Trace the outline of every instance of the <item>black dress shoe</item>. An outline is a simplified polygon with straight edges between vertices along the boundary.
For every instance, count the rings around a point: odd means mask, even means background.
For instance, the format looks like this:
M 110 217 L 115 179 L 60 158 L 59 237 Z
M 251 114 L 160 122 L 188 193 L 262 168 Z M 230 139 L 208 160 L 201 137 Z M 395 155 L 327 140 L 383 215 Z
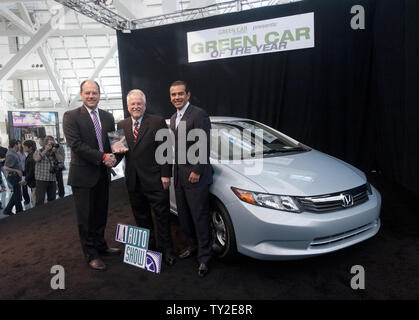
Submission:
M 181 259 L 185 259 L 190 257 L 194 255 L 195 255 L 196 251 L 197 250 L 189 249 L 189 248 L 187 249 L 181 253 L 180 253 L 178 257 Z
M 108 248 L 104 251 L 100 252 L 101 255 L 108 256 L 113 256 L 120 255 L 122 252 L 122 250 L 118 248 Z
M 172 254 L 167 254 L 169 255 L 165 255 L 164 261 L 166 265 L 171 266 L 173 266 L 175 264 L 176 260 L 175 256 Z
M 203 263 L 201 263 L 198 268 L 198 276 L 201 278 L 205 276 L 209 271 L 209 269 L 207 265 Z
M 93 260 L 89 262 L 89 267 L 94 270 L 97 270 L 102 271 L 106 270 L 106 266 L 104 262 L 100 259 L 96 258 L 98 259 L 93 259 Z

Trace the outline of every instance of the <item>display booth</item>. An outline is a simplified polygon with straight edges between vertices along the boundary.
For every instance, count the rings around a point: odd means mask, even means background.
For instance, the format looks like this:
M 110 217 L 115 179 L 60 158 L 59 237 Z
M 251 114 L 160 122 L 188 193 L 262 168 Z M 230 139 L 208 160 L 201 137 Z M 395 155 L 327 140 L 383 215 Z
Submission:
M 169 85 L 176 80 L 188 81 L 191 91 L 191 103 L 203 108 L 212 116 L 235 116 L 253 119 L 271 126 L 309 146 L 337 157 L 367 172 L 379 172 L 389 179 L 419 194 L 419 170 L 414 170 L 419 160 L 419 130 L 417 124 L 419 117 L 416 98 L 418 61 L 417 41 L 419 34 L 414 1 L 370 0 L 312 0 L 256 9 L 167 25 L 117 33 L 122 91 L 122 97 L 130 90 L 136 88 L 143 90 L 147 96 L 147 111 L 169 118 L 175 111 L 169 99 Z M 125 117 L 129 113 L 124 100 Z
M 59 123 L 58 116 L 58 112 L 30 111 L 8 111 L 9 135 L 10 139 L 17 139 L 22 141 L 27 140 L 33 140 L 39 144 L 39 139 L 49 135 L 55 137 L 56 141 L 60 141 Z

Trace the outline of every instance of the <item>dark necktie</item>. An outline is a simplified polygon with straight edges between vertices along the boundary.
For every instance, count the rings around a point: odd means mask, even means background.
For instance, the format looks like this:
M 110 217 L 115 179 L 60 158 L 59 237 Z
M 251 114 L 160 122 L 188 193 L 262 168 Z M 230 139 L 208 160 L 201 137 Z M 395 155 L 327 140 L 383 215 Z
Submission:
M 93 116 L 93 122 L 96 134 L 97 139 L 98 141 L 99 151 L 104 152 L 102 140 L 102 132 L 96 110 L 92 110 L 91 113 Z
M 134 135 L 134 141 L 135 143 L 138 135 L 139 125 L 139 124 L 138 120 L 136 120 L 134 126 L 133 137 Z

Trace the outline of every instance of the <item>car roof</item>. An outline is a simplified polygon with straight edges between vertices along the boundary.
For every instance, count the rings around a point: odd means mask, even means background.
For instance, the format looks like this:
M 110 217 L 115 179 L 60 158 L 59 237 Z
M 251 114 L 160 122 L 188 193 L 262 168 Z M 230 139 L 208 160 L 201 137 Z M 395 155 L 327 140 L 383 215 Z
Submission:
M 210 119 L 211 122 L 215 122 L 230 121 L 242 121 L 251 120 L 249 119 L 236 117 L 218 116 L 211 116 Z
M 210 120 L 212 123 L 215 122 L 232 121 L 253 121 L 253 120 L 245 118 L 234 117 L 222 116 L 212 116 L 211 115 Z M 166 122 L 169 123 L 170 123 L 170 119 L 166 119 Z

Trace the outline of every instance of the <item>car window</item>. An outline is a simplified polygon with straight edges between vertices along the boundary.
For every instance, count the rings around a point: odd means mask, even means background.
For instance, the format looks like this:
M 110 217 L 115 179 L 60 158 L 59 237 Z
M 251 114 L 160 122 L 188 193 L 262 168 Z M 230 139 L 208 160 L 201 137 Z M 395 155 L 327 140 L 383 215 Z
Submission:
M 236 120 L 232 121 L 212 122 L 211 137 L 211 158 L 219 160 L 240 160 L 270 155 L 280 155 L 292 152 L 303 152 L 308 149 L 297 142 L 281 134 L 277 131 L 269 127 L 253 121 L 245 120 Z

